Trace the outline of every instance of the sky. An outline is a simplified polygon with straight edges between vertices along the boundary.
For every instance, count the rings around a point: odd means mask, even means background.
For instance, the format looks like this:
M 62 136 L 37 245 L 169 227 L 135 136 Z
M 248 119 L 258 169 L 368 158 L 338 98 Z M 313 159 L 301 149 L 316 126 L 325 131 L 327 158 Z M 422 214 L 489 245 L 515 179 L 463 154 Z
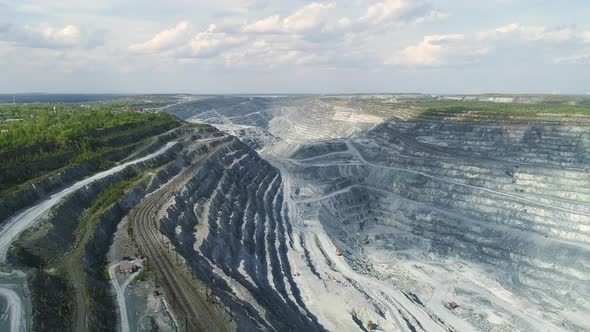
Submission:
M 408 92 L 439 93 L 540 93 L 590 94 L 590 2 L 586 0 L 343 0 L 334 1 L 276 0 L 54 0 L 0 0 L 0 93 L 35 92 L 59 93 L 350 93 Z

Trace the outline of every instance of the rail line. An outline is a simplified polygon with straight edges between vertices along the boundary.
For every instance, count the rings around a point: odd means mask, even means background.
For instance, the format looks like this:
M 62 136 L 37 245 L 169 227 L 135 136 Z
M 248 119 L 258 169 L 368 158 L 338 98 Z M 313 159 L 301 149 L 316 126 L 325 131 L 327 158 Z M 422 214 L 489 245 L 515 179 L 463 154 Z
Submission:
M 140 249 L 147 257 L 150 268 L 155 270 L 159 282 L 169 296 L 169 300 L 176 312 L 179 319 L 186 322 L 185 331 L 230 331 L 229 325 L 221 315 L 214 310 L 195 286 L 194 281 L 183 272 L 176 272 L 177 267 L 167 249 L 163 247 L 158 237 L 160 233 L 155 225 L 157 221 L 155 217 L 157 213 L 187 172 L 195 171 L 201 162 L 206 159 L 224 145 L 223 144 L 216 147 L 210 152 L 179 175 L 169 183 L 149 196 L 134 209 L 129 215 L 135 238 Z

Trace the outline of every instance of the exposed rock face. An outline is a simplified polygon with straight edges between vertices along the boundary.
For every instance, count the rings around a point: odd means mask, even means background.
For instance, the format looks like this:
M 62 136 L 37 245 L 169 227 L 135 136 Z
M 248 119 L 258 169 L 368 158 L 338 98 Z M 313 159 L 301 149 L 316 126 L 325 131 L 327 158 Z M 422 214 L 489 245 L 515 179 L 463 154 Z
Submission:
M 3 221 L 20 209 L 29 206 L 55 191 L 93 174 L 97 172 L 100 164 L 103 159 L 101 158 L 70 166 L 40 180 L 25 185 L 21 188 L 12 193 L 0 198 L 0 220 Z M 156 150 L 178 135 L 178 131 L 170 131 L 158 136 L 158 138 L 146 146 L 138 149 L 133 146 L 111 154 L 106 158 L 112 160 L 123 160 L 131 155 L 136 157 L 148 154 Z M 141 141 L 141 137 L 131 136 L 119 136 L 116 140 L 121 140 L 120 144 L 127 144 Z M 141 134 L 144 136 L 154 135 L 169 129 L 167 126 L 162 128 L 154 128 L 150 131 Z M 46 163 L 45 159 L 40 163 Z
M 470 330 L 499 331 L 588 330 L 590 283 L 590 119 L 582 116 L 497 117 L 493 114 L 418 112 L 415 108 L 379 109 L 360 101 L 314 98 L 263 98 L 230 97 L 202 99 L 170 106 L 169 111 L 192 121 L 212 123 L 237 138 L 206 127 L 183 127 L 143 151 L 143 155 L 159 149 L 165 141 L 178 140 L 173 147 L 149 162 L 139 164 L 81 187 L 54 206 L 49 215 L 22 234 L 9 255 L 11 263 L 28 268 L 33 295 L 35 329 L 67 329 L 73 326 L 53 318 L 80 315 L 77 309 L 46 298 L 67 299 L 42 286 L 47 284 L 69 293 L 69 280 L 88 288 L 86 325 L 105 330 L 115 329 L 117 317 L 108 282 L 103 276 L 107 251 L 119 220 L 131 211 L 129 234 L 168 253 L 165 244 L 171 243 L 170 255 L 151 251 L 147 261 L 151 264 L 165 256 L 178 262 L 153 268 L 162 276 L 163 267 L 181 270 L 175 284 L 191 287 L 192 273 L 207 285 L 206 298 L 223 304 L 240 330 L 302 331 L 343 330 L 427 331 Z M 89 236 L 80 238 L 80 215 L 111 185 L 141 173 L 145 177 L 100 214 Z M 0 203 L 0 214 L 90 173 L 90 168 L 48 179 L 30 198 L 26 191 Z M 69 270 L 57 275 L 50 267 L 63 256 L 72 257 L 81 268 L 72 276 Z M 169 289 L 163 290 L 175 311 L 182 302 L 171 299 Z M 194 296 L 183 303 L 203 305 Z M 74 241 L 84 244 L 80 251 L 73 250 Z M 155 236 L 139 236 L 147 227 Z
M 321 330 L 321 326 L 303 303 L 298 287 L 294 280 L 287 255 L 288 247 L 294 246 L 290 226 L 286 215 L 281 177 L 278 170 L 262 159 L 249 147 L 234 139 L 205 160 L 200 168 L 172 198 L 161 224 L 163 230 L 201 279 L 224 289 L 250 294 L 257 307 L 263 307 L 265 312 L 259 325 L 279 331 L 296 330 L 316 331 Z M 248 324 L 238 324 L 240 330 L 248 330 Z M 243 305 L 252 306 L 245 301 Z
M 168 112 L 177 116 L 183 119 L 188 119 L 198 115 L 198 119 L 208 123 L 221 124 L 227 123 L 227 119 L 232 119 L 230 123 L 262 128 L 266 128 L 271 117 L 267 110 L 272 104 L 267 98 L 231 97 L 221 97 L 217 98 L 205 98 L 197 101 L 191 102 L 191 107 L 188 109 L 182 106 L 168 108 Z
M 111 170 L 81 181 L 69 188 L 64 188 L 44 202 L 50 201 L 56 196 L 55 205 L 40 205 L 32 208 L 36 210 L 50 209 L 45 213 L 41 212 L 38 217 L 18 220 L 28 222 L 33 219 L 32 225 L 21 234 L 8 253 L 8 261 L 14 267 L 27 272 L 33 307 L 32 329 L 41 331 L 50 330 L 80 330 L 84 328 L 94 330 L 116 330 L 118 317 L 109 279 L 105 275 L 107 261 L 106 257 L 119 221 L 149 193 L 160 187 L 189 165 L 183 158 L 185 148 L 193 140 L 224 136 L 210 127 L 194 128 L 189 126 L 161 136 L 151 144 L 146 146 L 135 154 L 128 156 L 131 160 Z M 95 201 L 119 182 L 132 179 L 141 179 L 121 194 L 111 206 L 102 206 L 92 220 L 85 214 Z
M 109 331 L 117 329 L 117 315 L 111 292 L 109 280 L 104 278 L 104 271 L 106 267 L 106 256 L 118 223 L 146 194 L 151 186 L 140 185 L 136 185 L 101 213 L 87 240 L 78 242 L 77 237 L 86 220 L 82 220 L 84 212 L 100 194 L 112 185 L 123 180 L 132 178 L 149 168 L 169 163 L 183 147 L 179 143 L 160 155 L 132 165 L 88 184 L 66 196 L 60 201 L 32 227 L 22 233 L 9 253 L 8 261 L 15 267 L 27 271 L 32 297 L 32 329 L 36 331 L 59 330 L 82 330 L 85 324 L 87 329 Z M 164 168 L 154 177 L 151 187 L 156 186 L 174 173 L 173 164 Z M 144 155 L 159 148 L 161 144 L 156 143 L 138 154 Z M 68 267 L 81 266 L 81 271 L 71 272 Z M 79 260 L 74 259 L 75 253 L 77 249 L 81 250 Z M 82 299 L 77 303 L 72 302 L 74 297 Z M 82 325 L 73 324 L 79 318 Z M 86 314 L 78 306 L 85 306 Z M 76 317 L 82 311 L 83 317 Z
M 247 100 L 237 98 L 215 108 L 215 117 L 200 104 L 179 104 L 173 112 L 198 121 L 221 123 L 220 128 L 246 138 L 246 142 L 280 170 L 280 174 L 252 153 L 237 147 L 210 159 L 210 171 L 197 174 L 173 200 L 162 228 L 195 267 L 210 267 L 200 274 L 226 275 L 241 285 L 266 309 L 283 304 L 278 311 L 267 315 L 269 325 L 280 329 L 299 328 L 303 322 L 317 328 L 353 330 L 370 320 L 385 330 L 486 330 L 490 331 L 587 330 L 590 326 L 584 316 L 590 313 L 590 303 L 584 295 L 590 293 L 590 193 L 590 118 L 543 116 L 532 118 L 510 118 L 478 117 L 467 114 L 448 119 L 434 114 L 417 115 L 413 110 L 392 111 L 389 118 L 318 100 L 283 100 L 252 105 Z M 275 318 L 282 318 L 299 311 L 298 320 L 277 326 Z

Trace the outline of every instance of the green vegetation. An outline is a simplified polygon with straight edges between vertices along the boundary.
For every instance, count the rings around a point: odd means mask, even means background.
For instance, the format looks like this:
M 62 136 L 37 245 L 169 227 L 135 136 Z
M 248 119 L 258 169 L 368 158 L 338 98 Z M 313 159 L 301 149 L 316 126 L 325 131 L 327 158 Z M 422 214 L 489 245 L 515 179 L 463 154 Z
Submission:
M 176 103 L 182 100 L 183 96 L 181 95 L 169 95 L 154 94 L 150 95 L 140 95 L 132 96 L 121 98 L 116 99 L 110 102 L 114 107 L 118 106 L 122 108 L 133 108 L 137 109 L 142 108 L 151 109 L 155 108 L 162 107 Z
M 93 202 L 91 206 L 81 215 L 76 231 L 76 238 L 73 245 L 68 253 L 60 259 L 59 269 L 64 277 L 76 292 L 75 300 L 78 306 L 83 306 L 86 313 L 95 315 L 98 310 L 96 306 L 103 308 L 110 307 L 112 300 L 109 291 L 98 284 L 106 284 L 110 282 L 106 262 L 99 258 L 94 256 L 98 265 L 95 269 L 86 270 L 84 261 L 88 254 L 89 246 L 93 248 L 93 237 L 97 237 L 96 230 L 106 209 L 119 200 L 132 188 L 143 180 L 144 173 L 140 173 L 135 176 L 115 183 L 102 192 Z M 103 228 L 109 228 L 103 224 Z
M 445 115 L 450 116 L 469 112 L 474 113 L 481 113 L 487 115 L 492 114 L 496 116 L 523 116 L 527 117 L 536 116 L 549 113 L 553 114 L 568 115 L 581 114 L 590 115 L 590 105 L 583 105 L 563 103 L 556 103 L 552 102 L 546 103 L 525 104 L 519 103 L 504 103 L 480 101 L 464 101 L 442 100 L 428 100 L 410 104 L 426 109 L 424 115 Z
M 115 203 L 118 199 L 122 197 L 126 190 L 136 183 L 142 178 L 143 174 L 139 174 L 133 178 L 121 181 L 116 183 L 112 185 L 95 199 L 93 203 L 87 210 L 82 217 L 82 221 L 87 220 L 91 220 L 98 215 L 105 209 L 109 206 Z
M 113 184 L 105 190 L 95 199 L 90 207 L 82 214 L 77 228 L 75 244 L 72 248 L 72 252 L 68 255 L 71 261 L 78 263 L 72 264 L 67 264 L 68 268 L 82 272 L 82 268 L 80 263 L 84 253 L 83 251 L 87 242 L 94 233 L 94 230 L 104 210 L 122 198 L 125 193 L 142 179 L 144 173 L 141 173 L 132 178 L 120 181 Z
M 0 106 L 0 153 L 37 144 L 53 143 L 59 145 L 68 145 L 83 151 L 91 149 L 95 138 L 106 140 L 118 134 L 111 129 L 122 128 L 130 128 L 139 129 L 147 124 L 162 123 L 174 121 L 172 117 L 164 113 L 158 112 L 138 112 L 122 111 L 113 104 L 97 104 L 90 106 L 83 106 L 68 104 L 51 105 L 47 104 L 33 104 L 29 105 L 6 105 Z
M 142 144 L 145 146 L 146 140 L 180 125 L 180 120 L 163 112 L 153 112 L 135 111 L 129 106 L 134 104 L 128 101 L 115 101 L 106 103 L 95 103 L 87 105 L 69 104 L 44 104 L 0 105 L 0 189 L 0 197 L 17 189 L 17 187 L 68 167 L 86 162 L 90 162 L 96 170 L 109 168 L 115 162 L 120 160 Z
M 556 114 L 566 117 L 576 115 L 590 115 L 590 98 L 585 96 L 571 96 L 521 95 L 514 96 L 495 95 L 471 96 L 467 100 L 443 99 L 423 95 L 419 98 L 408 98 L 400 97 L 394 102 L 380 98 L 354 99 L 348 100 L 346 106 L 359 108 L 368 113 L 386 117 L 403 110 L 405 115 L 432 117 L 454 117 L 468 114 L 474 118 L 478 118 L 491 120 L 496 119 L 505 119 L 509 117 L 521 117 L 528 118 L 537 117 L 547 114 Z M 496 102 L 482 100 L 489 97 L 514 97 L 515 102 Z M 343 101 L 336 98 L 326 98 L 325 101 L 335 104 Z
M 112 295 L 108 286 L 110 282 L 106 266 L 106 253 L 108 249 L 108 239 L 116 229 L 117 223 L 113 219 L 120 218 L 120 207 L 116 207 L 105 216 L 107 209 L 115 204 L 137 185 L 142 185 L 147 171 L 134 169 L 123 177 L 109 185 L 95 187 L 101 192 L 83 202 L 77 202 L 80 206 L 73 209 L 68 208 L 66 213 L 52 221 L 53 225 L 42 224 L 41 228 L 26 234 L 15 243 L 16 250 L 15 257 L 18 261 L 28 267 L 33 277 L 28 281 L 32 292 L 34 330 L 70 331 L 80 329 L 83 323 L 98 325 L 97 320 L 107 327 L 98 330 L 111 330 L 115 320 Z

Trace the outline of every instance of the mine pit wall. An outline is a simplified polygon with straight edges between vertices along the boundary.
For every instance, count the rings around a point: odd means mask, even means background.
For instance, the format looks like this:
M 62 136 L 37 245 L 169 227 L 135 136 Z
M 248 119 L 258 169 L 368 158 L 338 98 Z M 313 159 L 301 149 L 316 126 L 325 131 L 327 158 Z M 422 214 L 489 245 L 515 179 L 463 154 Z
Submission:
M 337 246 L 349 251 L 353 251 L 357 254 L 361 254 L 362 249 L 361 240 L 367 239 L 361 234 L 376 224 L 387 215 L 378 209 L 379 194 L 365 188 L 359 187 L 354 187 L 349 191 L 339 195 L 334 199 L 329 199 L 320 203 L 315 207 L 319 220 L 326 229 L 326 233 L 333 237 Z
M 66 331 L 75 328 L 72 324 L 75 313 L 74 290 L 66 274 L 57 274 L 50 270 L 54 263 L 68 253 L 76 239 L 76 230 L 82 214 L 103 191 L 119 181 L 132 178 L 148 168 L 167 163 L 183 148 L 178 144 L 161 155 L 143 163 L 128 167 L 122 171 L 99 180 L 81 189 L 70 195 L 50 211 L 50 217 L 36 226 L 24 232 L 15 243 L 14 250 L 9 251 L 8 260 L 17 268 L 26 271 L 28 275 L 28 285 L 32 295 L 33 320 L 33 331 Z M 85 272 L 85 285 L 80 286 L 88 288 L 92 297 L 86 300 L 89 305 L 85 318 L 86 327 L 99 331 L 116 331 L 118 318 L 109 281 L 104 274 L 107 262 L 106 257 L 119 221 L 148 193 L 143 185 L 136 185 L 101 214 L 93 235 L 85 244 L 82 265 Z M 152 183 L 152 187 L 164 182 L 175 173 L 175 164 L 159 172 Z
M 303 159 L 319 157 L 330 153 L 345 152 L 348 148 L 344 142 L 336 141 L 325 141 L 318 144 L 307 144 L 297 148 L 298 149 L 289 156 L 294 159 Z
M 235 140 L 232 144 L 218 151 L 204 162 L 201 168 L 180 191 L 175 192 L 173 200 L 160 224 L 161 230 L 170 240 L 179 254 L 183 256 L 199 279 L 211 285 L 226 305 L 243 311 L 234 313 L 239 330 L 247 331 L 252 326 L 265 326 L 267 330 L 288 331 L 317 331 L 323 329 L 316 319 L 305 307 L 301 300 L 297 286 L 293 280 L 286 254 L 290 238 L 288 222 L 284 216 L 281 180 L 279 172 L 239 140 Z M 224 292 L 230 291 L 230 286 L 213 272 L 215 266 L 246 288 L 266 311 L 265 319 L 271 326 L 261 319 L 248 302 L 224 296 Z M 204 237 L 199 248 L 194 247 L 198 237 Z M 287 294 L 285 280 L 289 285 L 292 294 Z M 194 229 L 204 229 L 201 234 Z
M 147 193 L 143 185 L 136 185 L 119 200 L 104 211 L 99 219 L 98 225 L 94 231 L 92 236 L 85 246 L 82 264 L 86 274 L 86 286 L 92 295 L 88 300 L 88 306 L 85 324 L 88 330 L 97 331 L 112 331 L 117 329 L 119 317 L 116 310 L 115 302 L 113 298 L 110 280 L 105 276 L 105 272 L 108 267 L 107 254 L 110 247 L 113 241 L 113 236 L 116 231 L 119 222 Z
M 86 324 L 89 330 L 98 330 L 111 331 L 116 330 L 119 317 L 116 313 L 110 281 L 104 274 L 108 266 L 107 254 L 113 242 L 113 238 L 119 223 L 146 195 L 159 187 L 181 171 L 184 165 L 177 159 L 157 172 L 149 183 L 140 183 L 131 188 L 114 204 L 104 210 L 99 219 L 98 226 L 94 231 L 92 237 L 86 244 L 82 263 L 86 273 L 86 286 L 95 293 L 89 300 L 90 304 Z
M 224 97 L 217 99 L 212 98 L 173 105 L 166 109 L 167 112 L 185 120 L 192 118 L 197 117 L 207 123 L 214 124 L 224 124 L 227 118 L 231 117 L 233 123 L 244 125 L 249 125 L 263 128 L 267 127 L 271 116 L 265 112 L 270 107 L 272 102 L 270 102 L 264 98 L 251 97 Z
M 37 202 L 51 193 L 61 188 L 65 187 L 97 172 L 98 168 L 99 160 L 89 162 L 85 162 L 75 166 L 69 167 L 37 182 L 30 184 L 23 188 L 3 198 L 0 198 L 0 220 L 5 220 L 17 211 L 33 204 L 31 202 Z M 184 128 L 178 128 L 159 135 L 155 141 L 140 149 L 140 151 L 133 153 L 134 147 L 112 154 L 109 159 L 121 160 L 131 154 L 135 157 L 139 158 L 154 152 L 165 145 L 166 143 L 178 137 L 184 130 Z M 133 140 L 128 141 L 133 143 Z
M 560 123 L 557 118 L 555 122 L 544 122 L 540 120 L 530 119 L 528 123 L 508 123 L 504 125 L 493 123 L 486 123 L 433 119 L 420 119 L 404 122 L 391 122 L 380 125 L 369 133 L 369 137 L 381 138 L 390 143 L 398 144 L 404 152 L 411 151 L 410 142 L 422 137 L 433 137 L 433 144 L 420 144 L 426 152 L 452 152 L 462 157 L 478 156 L 496 158 L 508 161 L 538 163 L 541 167 L 550 165 L 570 167 L 589 165 L 590 161 L 590 118 L 582 118 L 578 119 L 562 118 L 565 123 Z M 442 142 L 446 146 L 436 146 Z
M 557 310 L 565 308 L 586 312 L 590 311 L 590 302 L 582 295 L 590 293 L 590 246 L 587 192 L 590 175 L 583 169 L 588 167 L 590 144 L 588 137 L 590 126 L 568 127 L 553 125 L 524 125 L 507 129 L 493 125 L 461 123 L 432 125 L 427 123 L 409 124 L 385 124 L 368 134 L 370 138 L 391 149 L 412 158 L 397 158 L 386 151 L 364 149 L 363 145 L 355 145 L 366 160 L 379 166 L 370 168 L 362 183 L 377 189 L 368 189 L 372 203 L 357 199 L 362 192 L 355 188 L 321 203 L 318 211 L 319 219 L 337 244 L 350 251 L 357 251 L 359 239 L 350 236 L 355 233 L 362 237 L 365 224 L 391 227 L 391 231 L 376 235 L 372 240 L 379 248 L 396 251 L 418 248 L 442 257 L 457 257 L 492 268 L 507 289 L 535 302 L 545 301 L 548 296 L 561 302 L 557 304 L 547 302 L 544 306 Z M 322 172 L 312 169 L 317 174 L 347 177 L 351 172 L 343 166 L 331 166 Z M 419 142 L 416 138 L 426 133 L 437 133 L 436 140 L 452 147 L 436 146 Z M 397 167 L 425 173 L 458 182 L 451 183 L 378 165 Z M 466 186 L 462 184 L 486 188 L 511 195 L 507 196 Z M 515 168 L 511 162 L 533 163 Z M 570 210 L 566 211 L 537 204 L 548 204 Z M 444 157 L 454 155 L 454 162 L 444 162 Z M 569 328 L 576 329 L 575 323 L 563 321 Z M 529 177 L 538 181 L 520 183 Z M 381 193 L 379 189 L 389 192 L 395 196 Z M 360 260 L 352 263 L 359 268 Z
M 372 274 L 371 266 L 363 266 L 361 241 L 375 226 L 383 232 L 371 234 L 371 246 L 391 251 L 415 250 L 434 254 L 440 258 L 459 257 L 498 275 L 505 288 L 513 292 L 524 301 L 541 304 L 550 311 L 559 312 L 565 306 L 579 312 L 590 312 L 590 303 L 583 295 L 590 293 L 589 219 L 584 214 L 589 212 L 590 178 L 586 170 L 590 169 L 590 116 L 535 116 L 526 118 L 500 114 L 463 114 L 458 116 L 420 115 L 412 111 L 404 120 L 396 120 L 377 125 L 371 132 L 360 134 L 359 141 L 369 141 L 370 149 L 351 140 L 365 160 L 373 164 L 412 170 L 459 182 L 455 184 L 401 171 L 377 169 L 371 165 L 347 165 L 331 166 L 319 165 L 287 166 L 297 180 L 309 182 L 314 192 L 305 191 L 299 199 L 312 198 L 357 185 L 349 191 L 319 202 L 306 203 L 303 220 L 318 217 L 333 242 L 345 251 L 345 258 L 357 271 Z M 337 140 L 319 140 L 312 146 L 303 146 L 300 152 L 289 155 L 291 142 L 272 150 L 295 159 L 303 159 L 344 150 Z M 236 124 L 247 124 L 248 117 L 232 118 L 239 114 L 230 108 L 210 113 L 188 104 L 178 106 L 184 117 L 195 117 L 205 122 L 221 123 L 224 116 Z M 299 138 L 321 137 L 322 129 L 312 115 L 292 128 L 278 128 L 271 122 L 270 126 L 279 138 L 295 136 Z M 528 202 L 467 187 L 462 184 L 480 187 L 526 198 Z M 562 324 L 570 330 L 584 330 L 565 319 Z M 536 202 L 574 211 L 574 213 L 530 203 Z M 204 198 L 196 211 L 208 203 Z M 264 252 L 254 242 L 255 252 Z M 170 226 L 167 232 L 173 236 L 174 227 Z

